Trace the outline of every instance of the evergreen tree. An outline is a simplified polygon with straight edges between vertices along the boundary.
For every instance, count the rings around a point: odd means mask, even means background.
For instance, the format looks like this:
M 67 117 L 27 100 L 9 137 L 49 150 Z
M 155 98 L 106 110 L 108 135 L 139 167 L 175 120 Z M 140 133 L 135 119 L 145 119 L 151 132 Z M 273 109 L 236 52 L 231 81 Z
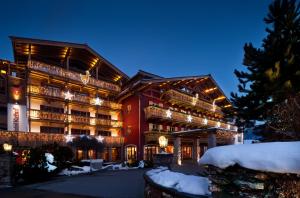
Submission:
M 250 43 L 245 44 L 244 49 L 244 57 L 243 64 L 246 68 L 246 71 L 241 71 L 235 70 L 234 72 L 239 81 L 238 89 L 241 94 L 231 93 L 231 99 L 240 124 L 248 123 L 254 120 L 262 120 L 267 121 L 271 118 L 269 110 L 273 108 L 276 104 L 280 103 L 288 98 L 296 95 L 300 90 L 300 14 L 299 10 L 300 4 L 292 0 L 275 0 L 269 7 L 269 12 L 267 16 L 264 20 L 267 26 L 266 30 L 267 36 L 263 41 L 262 48 L 256 48 Z

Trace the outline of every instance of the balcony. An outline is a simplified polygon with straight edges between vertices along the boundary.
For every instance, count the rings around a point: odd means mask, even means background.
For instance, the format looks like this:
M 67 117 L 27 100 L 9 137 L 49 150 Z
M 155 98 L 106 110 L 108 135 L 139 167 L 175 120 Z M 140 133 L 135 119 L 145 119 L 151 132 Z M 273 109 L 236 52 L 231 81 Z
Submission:
M 44 96 L 51 97 L 59 99 L 65 100 L 65 96 L 64 91 L 58 88 L 54 87 L 47 86 L 43 86 L 29 85 L 28 88 L 28 92 L 34 95 L 39 96 Z M 90 105 L 95 105 L 95 99 L 88 96 L 76 93 L 73 94 L 72 101 L 73 101 Z M 102 107 L 116 110 L 120 110 L 122 109 L 122 105 L 117 103 L 112 102 L 105 100 L 104 99 L 100 107 Z
M 66 139 L 64 134 L 52 134 L 42 133 L 26 132 L 4 131 L 0 131 L 0 142 L 1 146 L 4 142 L 15 144 L 21 147 L 25 146 L 32 147 L 41 146 L 47 144 L 53 143 L 55 142 L 61 145 L 66 145 Z M 105 146 L 122 146 L 124 143 L 124 137 L 113 137 L 103 136 L 103 142 Z M 76 137 L 76 135 L 73 136 Z
M 103 141 L 104 145 L 115 146 L 122 146 L 124 143 L 124 137 L 120 137 L 106 136 L 102 136 L 104 137 Z
M 165 99 L 172 103 L 178 104 L 179 105 L 186 106 L 190 108 L 199 110 L 203 111 L 207 111 L 211 113 L 218 114 L 222 116 L 223 114 L 221 108 L 215 105 L 215 106 L 207 102 L 180 92 L 173 90 L 169 90 L 164 93 L 165 97 Z
M 74 124 L 93 125 L 108 127 L 114 128 L 118 128 L 122 127 L 122 122 L 115 120 L 103 119 L 92 117 L 87 117 L 69 114 L 70 115 L 65 114 L 50 112 L 43 111 L 34 109 L 29 110 L 30 119 L 33 121 L 40 121 L 59 122 L 66 122 Z
M 230 130 L 236 130 L 236 127 L 232 125 L 222 122 L 208 119 L 192 115 L 190 115 L 183 113 L 175 111 L 170 111 L 172 116 L 168 117 L 167 114 L 167 109 L 164 109 L 160 107 L 150 106 L 149 106 L 144 109 L 145 111 L 145 116 L 147 120 L 152 119 L 158 119 L 162 121 L 171 122 L 175 124 L 189 125 L 200 128 L 205 126 L 209 127 L 213 127 Z
M 36 61 L 31 61 L 31 62 L 28 67 L 33 70 L 41 72 L 59 77 L 66 79 L 69 79 L 74 81 L 81 82 L 81 78 L 80 73 L 75 72 L 61 68 L 59 67 L 46 64 Z M 107 90 L 116 92 L 120 92 L 121 89 L 120 86 L 114 84 L 99 80 L 95 79 L 96 78 L 89 77 L 89 80 L 88 84 L 94 86 L 98 88 L 106 89 Z
M 68 116 L 69 118 L 69 122 L 79 124 L 90 125 L 90 117 L 88 117 L 73 115 L 72 114 Z
M 65 122 L 66 117 L 65 114 L 49 112 L 37 110 L 32 110 L 34 109 L 30 110 L 30 118 L 33 120 L 41 120 L 54 121 L 58 122 L 57 121 Z

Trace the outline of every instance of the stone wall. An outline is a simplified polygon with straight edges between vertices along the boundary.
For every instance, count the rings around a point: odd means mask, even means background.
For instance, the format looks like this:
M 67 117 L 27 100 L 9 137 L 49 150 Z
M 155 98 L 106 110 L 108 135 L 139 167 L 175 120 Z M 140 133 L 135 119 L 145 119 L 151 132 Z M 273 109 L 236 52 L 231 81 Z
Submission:
M 267 197 L 273 198 L 277 197 L 282 198 L 300 198 L 300 175 L 294 174 L 285 174 L 265 172 L 252 170 L 241 167 L 237 165 L 223 169 L 221 169 L 210 165 L 206 167 L 206 172 L 209 178 L 212 182 L 211 189 L 213 197 L 250 197 L 254 198 Z

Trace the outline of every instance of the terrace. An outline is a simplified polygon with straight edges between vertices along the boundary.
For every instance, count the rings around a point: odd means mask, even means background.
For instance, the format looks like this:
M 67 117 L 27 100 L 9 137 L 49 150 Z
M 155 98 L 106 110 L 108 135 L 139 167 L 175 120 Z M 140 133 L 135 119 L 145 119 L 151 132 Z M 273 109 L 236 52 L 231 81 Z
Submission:
M 174 111 L 154 106 L 149 106 L 144 109 L 146 118 L 147 120 L 154 119 L 170 122 L 174 124 L 188 125 L 200 128 L 207 127 L 213 127 L 235 131 L 237 129 L 236 126 L 220 121 L 208 119 L 206 118 L 188 114 L 176 111 Z

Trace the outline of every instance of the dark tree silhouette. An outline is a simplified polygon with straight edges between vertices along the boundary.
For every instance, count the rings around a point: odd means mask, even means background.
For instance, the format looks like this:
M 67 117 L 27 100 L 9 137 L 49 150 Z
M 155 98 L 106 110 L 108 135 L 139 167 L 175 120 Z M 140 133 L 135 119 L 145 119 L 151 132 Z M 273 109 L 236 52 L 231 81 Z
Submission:
M 271 124 L 275 119 L 276 115 L 272 112 L 276 105 L 280 104 L 286 100 L 295 97 L 300 90 L 300 20 L 299 5 L 293 0 L 275 0 L 269 7 L 269 12 L 267 16 L 264 20 L 267 26 L 266 30 L 267 36 L 263 40 L 261 48 L 256 48 L 250 43 L 245 44 L 244 49 L 244 59 L 243 63 L 245 70 L 241 71 L 235 70 L 234 72 L 239 81 L 238 87 L 240 94 L 235 93 L 231 93 L 231 99 L 234 107 L 234 111 L 239 119 L 239 124 L 244 125 L 255 120 L 266 121 Z

